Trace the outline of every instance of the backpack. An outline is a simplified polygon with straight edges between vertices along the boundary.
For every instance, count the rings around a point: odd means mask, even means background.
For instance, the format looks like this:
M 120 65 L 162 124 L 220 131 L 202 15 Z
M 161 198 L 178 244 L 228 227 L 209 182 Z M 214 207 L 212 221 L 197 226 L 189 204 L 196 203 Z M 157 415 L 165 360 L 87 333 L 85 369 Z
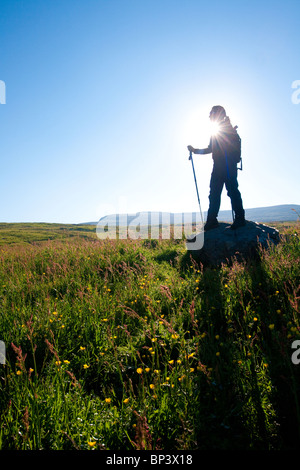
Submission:
M 241 139 L 237 131 L 238 126 L 233 127 L 228 118 L 218 133 L 216 137 L 214 137 L 214 152 L 216 156 L 219 155 L 222 159 L 222 155 L 226 157 L 226 160 L 236 163 L 236 164 L 241 163 L 241 167 L 237 169 L 242 170 L 241 145 Z
M 241 139 L 239 135 L 236 130 L 238 126 L 233 127 L 233 131 L 230 136 L 230 142 L 228 151 L 232 159 L 237 163 L 241 162 Z

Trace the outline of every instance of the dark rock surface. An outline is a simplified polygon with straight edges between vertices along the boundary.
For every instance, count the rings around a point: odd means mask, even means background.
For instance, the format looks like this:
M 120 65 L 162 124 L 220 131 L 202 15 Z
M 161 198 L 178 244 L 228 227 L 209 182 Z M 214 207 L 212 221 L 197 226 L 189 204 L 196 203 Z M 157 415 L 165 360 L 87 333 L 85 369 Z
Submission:
M 258 247 L 268 248 L 271 244 L 275 244 L 279 243 L 280 239 L 279 233 L 276 229 L 263 224 L 247 221 L 245 226 L 241 227 L 236 230 L 232 230 L 229 223 L 219 223 L 219 227 L 208 231 L 204 233 L 204 242 L 203 247 L 199 250 L 192 249 L 192 243 L 187 240 L 186 245 L 187 249 L 194 258 L 205 266 L 219 266 L 223 263 L 229 264 L 234 259 L 241 261 L 257 255 Z

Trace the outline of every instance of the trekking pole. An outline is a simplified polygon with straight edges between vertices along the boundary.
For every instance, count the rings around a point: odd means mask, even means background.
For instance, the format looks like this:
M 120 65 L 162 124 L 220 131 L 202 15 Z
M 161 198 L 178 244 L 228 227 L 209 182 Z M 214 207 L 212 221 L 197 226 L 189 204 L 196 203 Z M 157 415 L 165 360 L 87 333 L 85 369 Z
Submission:
M 201 207 L 199 195 L 197 183 L 195 172 L 193 161 L 192 155 L 192 151 L 190 151 L 190 159 L 192 163 L 193 172 L 194 176 L 195 183 L 197 195 L 199 205 L 200 213 L 202 224 L 203 226 L 203 217 Z

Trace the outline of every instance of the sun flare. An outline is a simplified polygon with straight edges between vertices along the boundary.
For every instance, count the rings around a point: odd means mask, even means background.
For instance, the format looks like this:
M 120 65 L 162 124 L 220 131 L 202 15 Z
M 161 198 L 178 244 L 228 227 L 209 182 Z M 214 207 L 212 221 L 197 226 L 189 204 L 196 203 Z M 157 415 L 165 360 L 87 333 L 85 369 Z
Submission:
M 210 126 L 211 130 L 211 135 L 214 136 L 218 135 L 218 134 L 220 130 L 220 124 L 217 122 L 211 122 Z

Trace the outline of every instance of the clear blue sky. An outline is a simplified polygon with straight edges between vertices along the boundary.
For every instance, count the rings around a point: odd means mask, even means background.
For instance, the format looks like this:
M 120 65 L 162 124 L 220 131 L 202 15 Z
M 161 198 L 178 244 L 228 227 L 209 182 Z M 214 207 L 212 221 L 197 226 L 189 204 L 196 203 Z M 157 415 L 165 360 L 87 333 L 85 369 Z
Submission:
M 292 83 L 300 78 L 300 0 L 271 1 L 127 0 L 0 0 L 0 79 L 6 84 L 6 104 L 0 104 L 0 196 L 1 200 L 0 222 L 45 222 L 78 223 L 97 220 L 108 213 L 156 210 L 176 212 L 197 210 L 198 206 L 191 165 L 188 159 L 187 145 L 204 148 L 209 142 L 208 117 L 212 105 L 223 104 L 233 124 L 238 125 L 243 144 L 243 171 L 239 173 L 239 182 L 245 208 L 268 206 L 279 204 L 299 204 L 299 139 L 300 105 L 292 103 Z M 212 169 L 211 155 L 197 155 L 194 159 L 203 210 L 207 210 L 210 173 Z M 224 188 L 221 209 L 230 209 L 230 201 Z

